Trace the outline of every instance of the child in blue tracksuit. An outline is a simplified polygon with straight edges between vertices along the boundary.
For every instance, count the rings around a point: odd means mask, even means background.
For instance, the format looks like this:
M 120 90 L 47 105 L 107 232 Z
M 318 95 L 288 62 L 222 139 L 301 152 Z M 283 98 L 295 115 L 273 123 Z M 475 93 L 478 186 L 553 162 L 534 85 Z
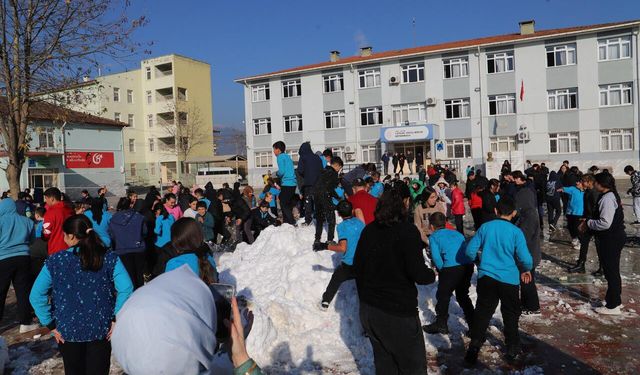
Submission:
M 472 365 L 476 363 L 479 351 L 485 340 L 485 334 L 499 301 L 501 305 L 501 312 L 504 324 L 504 333 L 508 360 L 513 360 L 520 352 L 520 340 L 518 330 L 518 323 L 521 310 L 519 291 L 520 281 L 526 284 L 530 282 L 532 277 L 530 271 L 533 266 L 533 260 L 527 247 L 525 238 L 521 229 L 510 222 L 516 214 L 516 205 L 512 198 L 505 196 L 497 203 L 496 212 L 499 217 L 483 224 L 467 245 L 465 253 L 470 260 L 475 260 L 481 247 L 482 253 L 478 267 L 477 298 L 470 335 L 471 339 L 465 358 L 465 362 Z
M 345 191 L 341 184 L 341 181 L 343 180 L 340 180 L 338 187 L 335 188 L 336 196 L 337 194 L 338 198 L 333 197 L 332 200 L 333 205 L 336 206 L 337 206 L 339 202 L 345 198 Z
M 158 202 L 154 207 L 153 210 L 156 218 L 155 223 L 154 231 L 156 238 L 154 245 L 158 248 L 162 248 L 171 241 L 171 228 L 175 221 L 173 215 L 170 215 L 162 203 Z
M 469 328 L 472 326 L 473 312 L 474 307 L 469 295 L 469 290 L 474 268 L 472 260 L 468 259 L 465 254 L 466 244 L 465 237 L 457 231 L 445 228 L 447 220 L 444 214 L 440 212 L 435 212 L 428 217 L 432 233 L 429 239 L 432 260 L 438 272 L 439 279 L 438 283 L 436 311 L 436 321 L 423 327 L 424 331 L 431 334 L 439 333 L 448 334 L 448 314 L 450 298 L 455 290 L 457 302 L 462 309 Z
M 353 217 L 353 208 L 350 202 L 343 200 L 337 205 L 337 212 L 343 220 L 337 227 L 339 241 L 338 244 L 330 242 L 326 243 L 318 242 L 314 245 L 314 251 L 328 250 L 340 253 L 343 253 L 342 262 L 335 270 L 325 292 L 322 297 L 322 301 L 320 307 L 323 311 L 326 311 L 338 290 L 340 286 L 344 281 L 355 279 L 355 273 L 353 269 L 353 261 L 358 243 L 361 233 L 365 226 L 363 222 L 357 218 Z
M 371 187 L 369 191 L 369 194 L 376 198 L 380 198 L 380 197 L 384 191 L 384 186 L 380 181 L 380 174 L 379 172 L 375 172 L 371 174 L 371 177 L 373 181 L 371 185 Z
M 295 225 L 295 220 L 293 214 L 294 197 L 296 192 L 297 183 L 294 166 L 291 156 L 286 153 L 286 145 L 281 140 L 273 144 L 274 156 L 275 154 L 278 167 L 276 174 L 280 179 L 281 192 L 280 195 L 280 201 L 283 218 L 284 223 Z
M 557 190 L 564 192 L 568 197 L 567 211 L 566 212 L 568 229 L 572 239 L 572 245 L 576 250 L 580 249 L 580 235 L 578 228 L 581 219 L 584 213 L 584 189 L 581 181 L 579 179 L 574 186 L 563 187 L 563 188 Z
M 133 291 L 133 285 L 125 268 L 116 254 L 107 250 L 99 239 L 88 218 L 83 215 L 74 215 L 65 220 L 62 226 L 65 242 L 70 248 L 50 255 L 35 282 L 30 295 L 30 301 L 41 324 L 50 329 L 58 344 L 64 362 L 65 374 L 108 374 L 110 366 L 111 346 L 109 342 L 117 314 Z
M 271 198 L 267 200 L 269 203 L 270 211 L 277 217 L 278 214 L 277 209 L 277 198 L 280 193 L 280 189 L 277 188 L 272 178 L 267 179 L 267 185 L 264 186 L 263 192 L 259 194 L 259 199 L 263 200 L 267 198 L 267 194 L 271 194 Z

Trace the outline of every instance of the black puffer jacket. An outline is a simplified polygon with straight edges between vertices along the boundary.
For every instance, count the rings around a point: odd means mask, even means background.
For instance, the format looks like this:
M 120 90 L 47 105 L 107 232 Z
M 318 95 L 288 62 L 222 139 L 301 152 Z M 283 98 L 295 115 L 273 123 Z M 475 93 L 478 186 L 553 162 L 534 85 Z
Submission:
M 297 168 L 297 172 L 302 179 L 301 186 L 306 187 L 314 186 L 319 177 L 322 172 L 322 163 L 319 157 L 313 153 L 309 142 L 304 142 L 299 149 L 299 159 Z

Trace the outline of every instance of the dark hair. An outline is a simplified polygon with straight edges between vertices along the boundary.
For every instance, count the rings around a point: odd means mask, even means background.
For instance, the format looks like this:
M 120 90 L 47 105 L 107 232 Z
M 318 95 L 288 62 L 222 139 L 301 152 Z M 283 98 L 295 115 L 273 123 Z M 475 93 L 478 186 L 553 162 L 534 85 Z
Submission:
M 343 160 L 339 157 L 335 156 L 337 157 L 332 157 L 331 163 L 332 165 L 335 164 L 341 166 L 339 167 L 343 167 Z
M 557 181 L 557 172 L 555 171 L 551 171 L 549 175 L 548 180 L 549 182 L 556 181 Z
M 90 209 L 92 213 L 93 219 L 98 225 L 100 224 L 102 220 L 104 204 L 103 205 L 103 200 L 99 198 L 95 198 L 91 200 Z
M 199 224 L 194 220 L 190 218 L 181 218 L 172 225 L 171 230 L 171 243 L 175 251 L 179 253 L 194 252 L 197 256 L 198 260 L 199 276 L 206 284 L 210 284 L 214 282 L 214 273 L 213 268 L 208 259 L 208 254 L 206 250 L 206 246 L 203 246 L 204 242 L 203 232 Z
M 403 200 L 408 196 L 403 193 L 405 189 L 408 194 L 408 188 L 403 183 L 404 188 L 396 187 L 393 188 L 384 192 L 379 199 L 374 214 L 376 222 L 385 226 L 392 226 L 395 224 L 405 221 L 407 216 L 407 209 Z
M 498 215 L 509 215 L 515 211 L 516 209 L 515 201 L 511 197 L 507 196 L 503 197 L 501 197 L 501 198 L 497 203 L 496 208 L 498 212 Z
M 163 200 L 165 204 L 168 200 L 173 199 L 177 199 L 175 194 L 171 193 L 168 193 L 164 195 L 164 199 Z
M 569 162 L 568 160 L 564 160 L 563 163 L 563 164 L 567 164 L 568 166 Z
M 523 171 L 515 170 L 517 171 L 512 171 L 511 174 L 514 179 L 519 179 L 525 181 L 526 181 L 526 176 L 521 172 Z
M 328 148 L 323 151 L 322 155 L 326 157 L 327 156 L 331 157 L 332 159 L 333 157 L 333 153 L 331 148 Z
M 189 204 L 190 204 L 195 201 L 197 201 L 199 200 L 195 197 L 191 195 L 189 195 L 187 199 Z
M 158 202 L 153 206 L 153 210 L 154 216 L 157 211 L 160 211 L 160 215 L 162 215 L 165 220 L 169 215 L 169 214 L 164 205 L 162 202 Z
M 131 197 L 135 195 L 136 196 L 139 194 L 134 191 L 128 191 L 127 194 L 127 198 L 131 199 Z
M 121 197 L 118 202 L 116 207 L 117 211 L 127 210 L 131 208 L 131 200 L 127 197 Z
M 595 179 L 596 183 L 597 183 L 604 188 L 614 191 L 616 191 L 615 179 L 610 173 L 604 172 L 602 172 L 595 175 Z
M 594 182 L 595 180 L 594 176 L 591 174 L 585 174 L 581 176 L 581 182 Z
M 21 192 L 18 193 L 18 198 L 19 200 L 23 200 L 29 195 L 26 193 L 21 191 Z
M 632 172 L 634 172 L 634 170 L 633 166 L 629 165 L 627 165 L 626 167 L 625 165 L 624 171 L 627 175 L 628 174 Z
M 446 224 L 446 219 L 445 215 L 441 212 L 433 212 L 429 217 L 429 222 L 434 228 L 439 229 L 445 228 Z
M 88 190 L 84 189 L 81 191 L 81 193 L 89 195 L 89 194 Z
M 53 187 L 46 189 L 43 194 L 46 197 L 55 199 L 57 201 L 61 201 L 62 199 L 62 195 L 61 191 L 57 188 L 56 187 Z
M 348 218 L 353 216 L 353 208 L 352 204 L 348 201 L 347 200 L 343 200 L 338 203 L 337 207 L 337 211 L 340 217 L 343 218 Z
M 493 178 L 489 180 L 489 185 L 492 186 L 499 186 L 500 184 L 499 180 L 498 180 L 494 178 Z
M 106 249 L 101 242 L 92 227 L 91 221 L 84 215 L 73 215 L 65 220 L 62 227 L 64 233 L 75 236 L 79 241 L 77 245 L 78 251 L 73 253 L 79 255 L 82 270 L 91 271 L 98 271 L 103 267 L 104 257 L 106 253 Z
M 38 215 L 42 217 L 45 215 L 46 211 L 47 210 L 43 207 L 37 207 L 34 212 Z
M 196 205 L 196 209 L 201 208 L 205 208 L 206 211 L 207 207 L 206 202 L 202 201 L 198 201 L 198 203 Z
M 284 153 L 286 150 L 286 146 L 284 142 L 282 141 L 278 141 L 274 143 L 272 147 L 273 149 L 277 149 L 280 150 L 281 153 Z
M 194 190 L 194 194 L 197 194 L 204 195 L 204 193 L 203 189 L 199 188 Z

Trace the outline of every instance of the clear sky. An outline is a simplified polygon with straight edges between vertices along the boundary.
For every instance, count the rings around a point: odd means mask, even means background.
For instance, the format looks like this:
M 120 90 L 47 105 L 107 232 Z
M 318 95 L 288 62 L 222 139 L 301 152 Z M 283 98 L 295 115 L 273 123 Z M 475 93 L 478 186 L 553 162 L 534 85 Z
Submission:
M 177 53 L 208 62 L 212 68 L 212 79 L 214 122 L 216 126 L 241 128 L 244 115 L 242 87 L 232 81 L 237 78 L 328 60 L 330 50 L 340 50 L 343 57 L 355 54 L 360 46 L 372 46 L 375 52 L 414 46 L 412 21 L 415 17 L 415 44 L 420 45 L 517 32 L 519 20 L 535 19 L 537 29 L 543 29 L 640 19 L 640 0 L 449 0 L 439 1 L 425 0 L 365 1 L 331 0 L 316 1 L 294 0 L 134 0 L 133 10 L 147 15 L 150 22 L 135 35 L 141 41 L 153 41 L 152 56 Z M 123 70 L 124 66 L 113 66 L 112 71 Z M 128 66 L 137 67 L 133 61 Z

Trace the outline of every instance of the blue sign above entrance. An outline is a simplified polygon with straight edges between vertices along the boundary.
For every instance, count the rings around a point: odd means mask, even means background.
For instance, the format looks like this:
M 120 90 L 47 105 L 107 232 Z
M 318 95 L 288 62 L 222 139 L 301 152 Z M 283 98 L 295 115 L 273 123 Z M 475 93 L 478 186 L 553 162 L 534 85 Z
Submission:
M 434 139 L 434 124 L 424 124 L 422 125 L 398 126 L 381 128 L 380 138 L 381 142 L 390 143 L 395 142 L 418 141 L 430 140 Z

